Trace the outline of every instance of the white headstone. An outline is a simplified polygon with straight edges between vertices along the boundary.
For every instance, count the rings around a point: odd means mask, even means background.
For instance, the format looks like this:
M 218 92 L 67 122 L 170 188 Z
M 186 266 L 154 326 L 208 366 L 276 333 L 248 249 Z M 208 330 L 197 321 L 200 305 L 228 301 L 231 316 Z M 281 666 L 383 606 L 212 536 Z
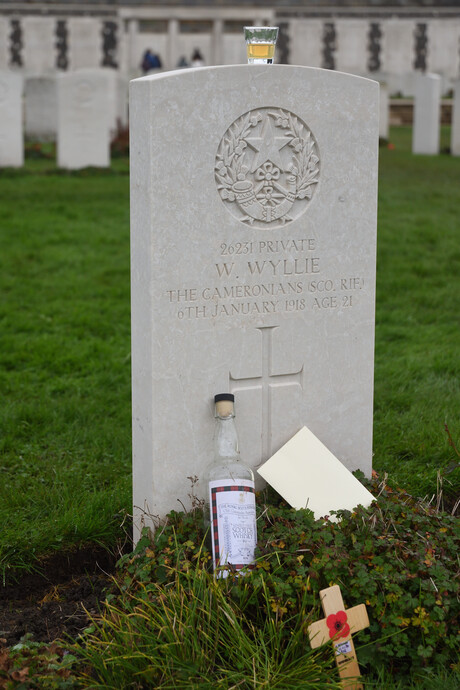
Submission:
M 213 454 L 213 394 L 234 391 L 241 452 L 247 462 L 256 469 L 306 424 L 348 469 L 371 473 L 378 136 L 378 83 L 333 71 L 305 67 L 242 65 L 184 70 L 133 80 L 130 97 L 131 162 L 133 445 L 135 536 L 142 522 L 189 503 L 190 477 L 202 479 Z M 206 495 L 203 481 L 198 495 Z
M 414 154 L 422 154 L 435 155 L 439 153 L 440 141 L 440 114 L 441 92 L 441 76 L 432 74 L 418 74 L 416 82 L 412 144 L 412 150 Z
M 57 99 L 56 76 L 52 75 L 48 76 L 38 76 L 33 76 L 27 77 L 25 81 L 24 98 L 25 120 L 25 133 L 27 138 L 40 141 L 55 141 L 57 130 Z
M 89 166 L 106 167 L 110 166 L 110 124 L 112 120 L 109 97 L 109 78 L 105 69 L 96 69 L 94 70 L 80 70 L 58 76 L 58 126 L 57 157 L 59 167 L 70 169 L 77 169 Z
M 6 70 L 9 66 L 10 54 L 9 48 L 11 27 L 10 20 L 4 16 L 0 16 L 0 71 Z
M 451 155 L 460 156 L 460 80 L 457 80 L 454 84 L 454 91 L 452 111 L 451 138 Z
M 24 154 L 22 112 L 22 103 L 23 81 L 22 76 L 13 72 L 0 72 L 0 167 L 21 167 L 24 162 Z

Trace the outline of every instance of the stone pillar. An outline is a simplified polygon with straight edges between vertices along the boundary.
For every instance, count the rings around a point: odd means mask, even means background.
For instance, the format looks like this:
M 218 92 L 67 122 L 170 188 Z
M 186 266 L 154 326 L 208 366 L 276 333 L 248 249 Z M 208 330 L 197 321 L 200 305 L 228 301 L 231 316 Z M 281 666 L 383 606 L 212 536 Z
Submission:
M 0 70 L 5 70 L 8 68 L 9 60 L 9 41 L 10 23 L 9 19 L 4 17 L 0 17 Z
M 127 61 L 128 59 L 127 74 L 130 76 L 139 75 L 139 65 L 141 61 L 141 57 L 138 53 L 137 44 L 137 38 L 139 31 L 139 21 L 136 19 L 130 19 L 128 26 L 128 36 Z
M 19 19 L 11 19 L 10 25 L 9 42 L 10 40 L 9 49 L 10 53 L 9 60 L 9 66 L 15 68 L 20 68 L 24 67 L 23 49 L 24 45 L 24 39 L 22 21 Z
M 454 83 L 454 94 L 452 114 L 451 137 L 451 155 L 460 156 L 460 79 Z
M 440 141 L 440 111 L 441 89 L 441 76 L 433 74 L 417 74 L 415 90 L 414 115 L 412 145 L 412 150 L 414 154 L 420 154 L 435 155 L 439 153 Z
M 336 68 L 336 59 L 335 54 L 337 47 L 335 22 L 326 21 L 323 25 L 323 29 L 322 38 L 323 42 L 322 53 L 322 68 L 326 69 L 335 70 Z
M 55 20 L 49 17 L 31 16 L 25 16 L 22 22 L 23 28 L 23 44 L 24 66 L 28 73 L 33 74 L 40 74 L 55 71 L 57 53 L 56 48 L 55 25 Z
M 102 27 L 101 33 L 102 41 L 102 59 L 99 65 L 102 67 L 119 68 L 118 51 L 118 47 L 119 39 L 118 35 L 119 31 L 119 26 L 117 22 L 111 21 L 104 21 Z
M 178 41 L 179 23 L 177 19 L 170 19 L 168 23 L 168 37 L 167 56 L 167 60 L 166 69 L 174 69 L 178 58 L 177 47 Z
M 69 47 L 68 53 L 69 57 L 69 67 L 71 70 L 92 69 L 99 67 L 101 63 L 102 53 L 102 22 L 97 18 L 85 16 L 73 16 L 68 19 Z
M 57 20 L 55 25 L 56 53 L 56 62 L 55 64 L 57 69 L 67 70 L 69 65 L 68 54 L 68 24 L 66 20 Z
M 225 57 L 223 47 L 223 22 L 220 18 L 213 21 L 213 26 L 211 42 L 211 53 L 210 60 L 212 65 L 218 65 L 225 64 Z

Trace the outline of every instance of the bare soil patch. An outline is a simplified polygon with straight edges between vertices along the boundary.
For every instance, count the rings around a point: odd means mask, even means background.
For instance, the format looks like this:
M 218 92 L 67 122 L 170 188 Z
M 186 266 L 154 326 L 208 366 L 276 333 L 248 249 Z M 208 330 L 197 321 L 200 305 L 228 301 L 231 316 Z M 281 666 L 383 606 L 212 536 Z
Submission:
M 115 564 L 118 557 L 100 548 L 89 547 L 72 553 L 57 553 L 41 564 L 41 573 L 26 574 L 19 581 L 0 588 L 0 637 L 10 646 L 17 643 L 26 633 L 30 633 L 34 641 L 47 643 L 68 636 L 74 638 L 88 626 L 88 614 L 96 614 L 111 583 L 111 576 L 115 570 Z

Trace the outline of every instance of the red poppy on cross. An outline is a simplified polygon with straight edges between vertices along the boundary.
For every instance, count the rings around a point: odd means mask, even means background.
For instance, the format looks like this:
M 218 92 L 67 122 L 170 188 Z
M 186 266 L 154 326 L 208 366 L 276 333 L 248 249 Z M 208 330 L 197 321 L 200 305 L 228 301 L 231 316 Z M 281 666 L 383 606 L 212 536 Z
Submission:
M 332 640 L 335 649 L 336 661 L 339 670 L 342 686 L 348 690 L 362 690 L 363 686 L 357 680 L 360 675 L 359 667 L 351 635 L 352 632 L 357 632 L 368 626 L 369 622 L 365 605 L 361 604 L 346 610 L 343 601 L 339 586 L 335 585 L 320 591 L 321 604 L 326 618 L 311 624 L 308 628 L 308 633 L 312 649 Z
M 347 622 L 348 618 L 345 611 L 339 611 L 335 614 L 330 614 L 326 619 L 326 623 L 329 628 L 329 636 L 331 639 L 335 639 L 339 637 L 347 637 L 350 633 L 350 628 Z

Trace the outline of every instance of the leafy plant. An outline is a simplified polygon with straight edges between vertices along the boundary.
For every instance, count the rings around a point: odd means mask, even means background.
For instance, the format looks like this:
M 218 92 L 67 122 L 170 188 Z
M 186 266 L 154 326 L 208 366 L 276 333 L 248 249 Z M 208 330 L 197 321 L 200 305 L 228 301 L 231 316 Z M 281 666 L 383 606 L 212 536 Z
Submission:
M 111 157 L 124 157 L 129 155 L 129 128 L 125 126 L 119 121 L 117 121 L 117 128 L 115 133 L 111 141 L 110 147 L 111 151 Z
M 301 591 L 309 592 L 309 604 L 318 607 L 318 592 L 333 583 L 341 585 L 347 608 L 363 602 L 367 605 L 371 626 L 359 634 L 357 646 L 362 647 L 359 656 L 361 666 L 379 665 L 394 670 L 397 676 L 411 670 L 446 666 L 456 661 L 457 645 L 457 624 L 460 608 L 458 598 L 458 545 L 460 533 L 456 517 L 440 512 L 402 491 L 396 491 L 375 481 L 368 487 L 380 495 L 369 509 L 359 507 L 353 513 L 339 512 L 340 522 L 314 521 L 309 511 L 293 511 L 282 505 L 267 508 L 259 535 L 259 552 L 258 569 L 262 571 L 275 603 L 289 616 L 295 609 Z
M 230 573 L 224 584 L 216 584 L 207 576 L 206 582 L 214 596 L 225 593 L 227 605 L 233 605 L 245 621 L 243 632 L 266 630 L 268 619 L 276 632 L 278 645 L 286 645 L 298 635 L 300 625 L 305 639 L 307 623 L 322 617 L 319 599 L 320 590 L 334 584 L 340 584 L 347 609 L 359 603 L 366 603 L 371 626 L 358 634 L 355 641 L 362 670 L 368 672 L 376 668 L 386 669 L 397 679 L 405 678 L 407 673 L 447 668 L 456 663 L 457 645 L 457 623 L 460 612 L 458 596 L 458 545 L 460 533 L 457 519 L 374 478 L 372 483 L 360 477 L 377 498 L 369 508 L 358 507 L 353 513 L 345 511 L 337 514 L 341 521 L 316 520 L 309 510 L 295 511 L 282 502 L 274 493 L 259 495 L 258 544 L 256 567 L 241 578 Z M 146 532 L 135 552 L 120 561 L 119 591 L 109 599 L 110 605 L 117 606 L 117 615 L 131 615 L 141 600 L 158 600 L 160 587 L 166 598 L 181 579 L 193 577 L 195 585 L 202 584 L 200 572 L 210 570 L 210 555 L 206 545 L 201 510 L 186 514 L 172 512 L 152 540 Z M 187 581 L 187 588 L 193 592 L 191 582 Z
M 0 639 L 0 688 L 7 690 L 27 690 L 35 688 L 47 688 L 51 690 L 60 690 L 78 687 L 73 672 L 73 667 L 77 658 L 68 652 L 64 646 L 54 642 L 50 645 L 34 642 L 29 635 L 25 635 L 19 643 L 10 648 L 4 646 L 4 641 Z

